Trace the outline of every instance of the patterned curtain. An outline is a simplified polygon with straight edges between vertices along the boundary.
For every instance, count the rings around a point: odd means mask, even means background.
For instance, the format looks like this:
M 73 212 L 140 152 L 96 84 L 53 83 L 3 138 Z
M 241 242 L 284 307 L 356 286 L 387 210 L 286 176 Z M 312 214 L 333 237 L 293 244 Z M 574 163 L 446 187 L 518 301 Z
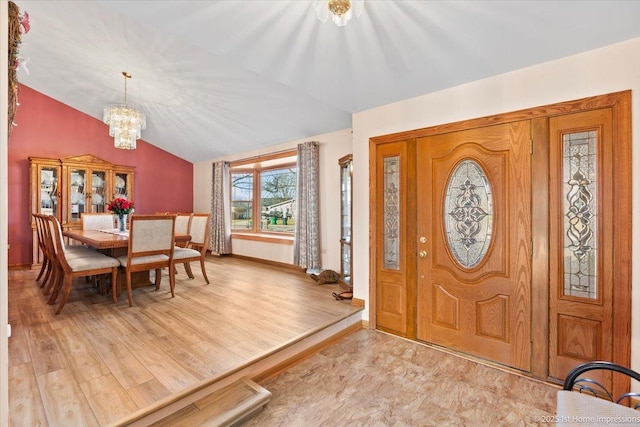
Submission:
M 320 269 L 319 203 L 319 142 L 308 142 L 298 145 L 297 166 L 298 170 L 297 179 L 296 216 L 294 250 L 294 264 L 309 269 Z
M 226 254 L 230 254 L 232 250 L 231 243 L 231 219 L 230 215 L 231 211 L 230 207 L 229 162 L 215 162 L 213 166 L 212 193 L 210 242 L 210 248 L 213 253 L 221 255 Z

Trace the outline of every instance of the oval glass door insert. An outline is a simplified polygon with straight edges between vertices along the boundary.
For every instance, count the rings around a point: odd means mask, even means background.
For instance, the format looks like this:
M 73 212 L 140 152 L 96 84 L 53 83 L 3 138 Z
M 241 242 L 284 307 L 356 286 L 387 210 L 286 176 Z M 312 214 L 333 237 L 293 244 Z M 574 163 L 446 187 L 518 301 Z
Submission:
M 454 258 L 463 268 L 469 269 L 478 265 L 487 254 L 493 231 L 493 198 L 489 181 L 485 172 L 479 163 L 471 159 L 465 159 L 456 166 L 448 179 L 445 191 L 444 208 L 443 217 L 448 247 Z

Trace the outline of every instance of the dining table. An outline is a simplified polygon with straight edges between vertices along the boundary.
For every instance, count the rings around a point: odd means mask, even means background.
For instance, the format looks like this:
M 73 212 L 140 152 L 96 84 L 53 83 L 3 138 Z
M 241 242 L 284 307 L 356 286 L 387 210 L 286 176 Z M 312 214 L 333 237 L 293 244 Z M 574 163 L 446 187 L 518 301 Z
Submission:
M 110 230 L 95 230 L 73 229 L 67 229 L 62 231 L 62 235 L 68 239 L 94 248 L 105 254 L 116 258 L 127 254 L 129 242 L 128 235 L 128 231 L 120 232 L 116 229 Z M 141 271 L 132 274 L 132 288 L 153 285 L 150 279 L 150 271 Z M 176 245 L 184 245 L 190 241 L 191 236 L 187 234 L 175 234 L 174 239 Z M 125 283 L 124 273 L 119 271 L 116 287 L 116 295 L 120 295 L 123 283 Z

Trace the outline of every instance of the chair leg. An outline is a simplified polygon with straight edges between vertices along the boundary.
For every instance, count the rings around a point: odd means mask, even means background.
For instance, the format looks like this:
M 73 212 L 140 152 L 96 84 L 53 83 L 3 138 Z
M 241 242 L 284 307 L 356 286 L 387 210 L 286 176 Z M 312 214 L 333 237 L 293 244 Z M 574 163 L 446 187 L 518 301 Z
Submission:
M 112 274 L 111 285 L 112 299 L 114 303 L 117 303 L 117 296 L 118 298 L 117 291 L 117 283 L 118 271 L 118 267 L 114 267 Z
M 54 268 L 48 276 L 41 286 L 43 289 L 42 291 L 45 296 L 49 294 L 53 286 L 54 280 L 55 282 L 55 277 L 56 273 Z
M 200 261 L 202 273 L 204 277 L 207 284 L 209 284 L 210 283 L 208 278 L 207 275 L 205 267 L 205 263 L 203 258 L 201 258 Z
M 169 266 L 169 276 L 171 292 L 172 298 L 175 297 L 175 290 L 174 292 L 175 286 L 175 265 L 172 261 Z
M 49 264 L 48 259 L 45 258 L 42 264 L 41 269 L 36 279 L 36 281 L 39 281 L 47 268 L 48 264 Z
M 51 279 L 50 277 L 50 282 L 45 290 L 45 295 L 47 295 L 50 291 L 51 293 L 50 297 L 47 304 L 54 304 L 57 298 L 59 290 L 62 285 L 64 278 L 64 272 L 63 272 L 56 268 L 53 272 Z
M 57 267 L 56 266 L 53 262 L 49 261 L 47 267 L 47 272 L 46 270 L 45 276 L 40 286 L 45 288 L 46 289 L 51 287 L 50 282 L 52 275 L 56 273 L 55 272 Z
M 47 293 L 46 289 L 50 289 L 50 282 L 53 270 L 55 268 L 52 263 L 49 263 L 47 269 L 45 276 L 40 286 L 40 287 L 45 289 L 43 291 L 46 295 Z
M 118 272 L 118 267 L 113 267 L 112 270 L 111 276 L 113 300 L 114 302 L 114 304 L 117 300 L 115 293 L 115 284 L 117 280 Z
M 129 305 L 130 307 L 133 306 L 132 292 L 131 279 L 131 273 L 130 269 L 126 269 L 126 280 L 127 290 Z
M 191 267 L 189 262 L 184 262 L 186 263 L 183 263 L 185 270 L 187 274 L 190 279 L 194 279 L 194 276 L 192 272 Z
M 162 269 L 155 269 L 155 282 L 156 290 L 159 290 L 161 282 L 161 276 L 162 278 L 161 272 L 162 274 Z
M 64 282 L 64 288 L 61 301 L 55 313 L 56 315 L 60 313 L 65 305 L 71 290 L 72 280 L 72 276 L 70 275 L 65 275 Z M 56 292 L 54 291 L 54 293 L 58 293 Z

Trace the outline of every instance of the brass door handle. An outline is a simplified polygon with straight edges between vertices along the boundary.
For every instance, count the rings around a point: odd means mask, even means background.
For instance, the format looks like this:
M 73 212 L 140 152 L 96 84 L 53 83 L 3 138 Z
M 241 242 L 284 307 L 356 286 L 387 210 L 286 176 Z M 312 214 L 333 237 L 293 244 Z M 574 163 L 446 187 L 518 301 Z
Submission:
M 418 252 L 419 257 L 421 258 L 425 258 L 427 256 L 427 252 L 426 250 L 422 250 Z

